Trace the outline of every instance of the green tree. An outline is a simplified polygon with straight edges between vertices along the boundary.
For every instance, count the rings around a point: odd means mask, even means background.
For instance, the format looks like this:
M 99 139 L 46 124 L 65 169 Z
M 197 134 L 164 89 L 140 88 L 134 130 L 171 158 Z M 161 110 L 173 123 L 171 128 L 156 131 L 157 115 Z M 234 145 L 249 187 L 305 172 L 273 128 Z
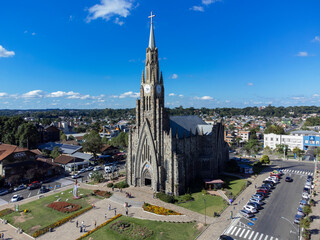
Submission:
M 67 139 L 66 133 L 65 135 L 63 132 L 60 132 L 60 140 L 62 141 L 66 141 Z
M 57 147 L 54 147 L 54 148 L 51 153 L 51 155 L 50 153 L 51 158 L 55 159 L 56 158 L 59 156 L 60 156 L 60 151 L 59 147 L 55 146 Z
M 300 226 L 304 228 L 305 229 L 309 229 L 310 227 L 311 219 L 308 217 L 306 217 L 300 220 Z
M 100 153 L 102 147 L 102 143 L 101 138 L 98 132 L 94 130 L 92 130 L 89 134 L 85 134 L 84 137 L 84 141 L 82 145 L 83 146 L 83 150 L 87 152 L 91 152 L 96 160 L 97 156 L 97 153 Z
M 128 145 L 128 134 L 123 132 L 121 132 L 118 136 L 111 139 L 108 143 L 109 144 L 113 146 L 120 147 L 127 147 Z
M 305 205 L 307 206 L 303 207 L 303 213 L 304 211 L 305 215 L 310 215 L 308 214 L 312 213 L 312 210 L 310 206 L 309 205 Z
M 101 182 L 105 179 L 104 178 L 101 172 L 97 171 L 93 171 L 95 172 L 92 172 L 92 176 L 91 177 L 94 181 L 95 182 Z
M 268 155 L 263 155 L 260 160 L 261 163 L 266 165 L 269 164 L 270 164 L 270 160 Z
M 249 139 L 249 141 L 245 143 L 244 148 L 248 154 L 257 154 L 261 148 L 261 146 L 258 141 L 257 139 Z
M 17 132 L 15 137 L 17 141 L 17 144 L 21 147 L 35 148 L 37 146 L 39 139 L 39 134 L 35 126 L 31 123 L 22 123 L 18 128 Z
M 296 147 L 293 149 L 293 153 L 296 154 L 296 157 L 297 155 L 300 161 L 300 157 L 301 157 L 303 152 L 300 148 Z
M 272 153 L 272 149 L 268 146 L 266 146 L 263 151 L 263 153 L 267 155 L 271 155 Z
M 264 134 L 274 133 L 275 134 L 285 134 L 285 133 L 284 129 L 280 126 L 276 125 L 271 125 L 269 126 L 265 129 Z
M 69 135 L 68 140 L 76 140 L 76 139 L 73 135 Z

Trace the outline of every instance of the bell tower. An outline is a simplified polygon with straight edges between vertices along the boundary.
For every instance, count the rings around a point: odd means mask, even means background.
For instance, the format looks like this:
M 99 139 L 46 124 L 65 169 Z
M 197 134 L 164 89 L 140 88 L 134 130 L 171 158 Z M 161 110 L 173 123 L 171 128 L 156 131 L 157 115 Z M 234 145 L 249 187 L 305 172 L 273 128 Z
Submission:
M 159 130 L 156 125 L 161 124 L 162 120 L 162 116 L 164 111 L 164 93 L 163 78 L 162 73 L 159 73 L 159 69 L 158 50 L 155 43 L 155 40 L 153 24 L 153 18 L 155 16 L 151 11 L 150 19 L 151 17 L 151 25 L 150 30 L 149 43 L 146 52 L 145 68 L 145 72 L 142 72 L 141 80 L 140 97 L 140 107 L 137 112 L 138 125 L 142 125 L 147 119 L 149 121 L 151 130 L 154 136 L 158 136 L 157 131 Z

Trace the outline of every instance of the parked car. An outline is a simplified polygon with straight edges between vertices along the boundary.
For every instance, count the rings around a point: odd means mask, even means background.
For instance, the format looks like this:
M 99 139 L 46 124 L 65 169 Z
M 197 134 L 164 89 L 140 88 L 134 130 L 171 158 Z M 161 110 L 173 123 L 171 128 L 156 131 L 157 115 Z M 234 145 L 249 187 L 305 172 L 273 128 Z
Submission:
M 248 202 L 247 205 L 252 206 L 253 206 L 258 210 L 262 209 L 262 206 L 260 204 L 253 202 Z
M 9 193 L 9 190 L 7 189 L 0 189 L 0 196 L 1 196 L 5 195 Z
M 307 205 L 307 201 L 305 200 L 301 200 L 299 203 L 299 207 L 302 208 Z
M 242 208 L 245 210 L 249 212 L 253 213 L 253 214 L 258 212 L 256 208 L 254 206 L 248 205 L 246 205 Z
M 268 193 L 268 191 L 266 190 L 259 189 L 255 192 L 260 193 L 264 193 L 265 195 L 265 197 Z
M 15 188 L 14 187 L 14 191 L 19 191 L 27 188 L 26 187 L 25 185 L 21 185 L 19 186 Z
M 250 201 L 249 202 L 257 203 L 261 205 L 263 204 L 263 201 L 261 200 L 256 199 L 252 198 L 248 200 Z
M 308 193 L 309 195 L 311 191 L 310 188 L 304 188 L 303 191 L 304 192 Z
M 313 179 L 313 177 L 309 175 L 307 176 L 307 180 L 308 180 L 312 181 Z
M 87 171 L 91 171 L 94 170 L 94 167 L 90 166 L 87 168 Z
M 233 240 L 233 238 L 229 236 L 225 235 L 221 235 L 219 238 L 219 240 Z
M 302 217 L 303 219 L 304 214 L 301 212 L 297 212 L 295 216 L 294 223 L 299 224 L 301 219 Z
M 45 186 L 41 186 L 40 191 L 41 194 L 51 191 Z
M 26 188 L 29 190 L 31 190 L 36 189 L 41 187 L 41 184 L 38 182 L 36 181 L 32 183 Z
M 290 177 L 288 175 L 285 179 L 286 182 L 292 182 L 294 180 Z
M 17 194 L 15 195 L 13 195 L 10 201 L 11 202 L 15 202 L 19 201 L 23 199 L 23 197 Z
M 100 166 L 95 166 L 97 167 L 94 167 L 93 171 L 98 171 L 104 169 Z
M 306 200 L 307 200 L 311 197 L 310 196 L 308 193 L 304 192 L 302 194 L 302 198 Z
M 268 184 L 272 185 L 273 188 L 275 184 L 273 181 L 269 180 L 264 180 L 263 182 L 264 184 Z
M 78 171 L 78 174 L 86 172 L 86 170 L 87 169 L 83 168 L 82 169 Z
M 80 174 L 75 174 L 71 176 L 74 180 L 75 179 L 82 177 Z
M 274 183 L 275 184 L 277 184 L 279 182 L 278 179 L 269 177 L 265 179 L 268 181 L 270 181 Z
M 263 200 L 264 198 L 264 196 L 260 194 L 256 194 L 252 195 L 252 198 L 260 200 Z
M 244 216 L 245 217 L 250 218 L 254 216 L 254 214 L 248 211 L 244 210 L 240 210 L 240 214 Z
M 268 187 L 269 189 L 273 189 L 274 187 L 275 186 L 269 183 L 265 183 L 261 186 L 264 187 Z

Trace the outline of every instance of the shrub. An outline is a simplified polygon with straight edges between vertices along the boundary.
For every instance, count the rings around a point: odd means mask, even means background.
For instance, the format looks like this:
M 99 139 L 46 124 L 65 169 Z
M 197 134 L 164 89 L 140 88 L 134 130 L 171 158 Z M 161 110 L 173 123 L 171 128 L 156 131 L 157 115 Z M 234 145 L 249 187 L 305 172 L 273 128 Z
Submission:
M 191 194 L 186 194 L 183 196 L 183 200 L 185 201 L 189 201 L 194 200 L 194 199 Z
M 7 208 L 0 211 L 0 218 L 9 214 L 13 212 L 15 212 L 11 209 Z
M 161 192 L 159 193 L 158 194 L 157 192 L 156 197 L 165 202 L 170 203 L 174 203 L 175 200 L 174 197 Z
M 119 214 L 115 216 L 103 223 L 98 226 L 92 230 L 86 233 L 80 237 L 75 240 L 80 240 L 86 237 L 94 232 L 99 229 L 105 226 L 112 221 L 120 217 L 121 216 L 123 215 Z
M 123 182 L 119 182 L 115 184 L 114 185 L 115 188 L 126 188 L 130 186 L 125 182 L 127 181 L 121 181 Z
M 303 211 L 305 215 L 310 215 L 308 214 L 312 213 L 311 207 L 307 205 L 304 207 L 303 206 Z
M 112 188 L 114 185 L 113 183 L 108 183 L 107 186 L 108 188 Z

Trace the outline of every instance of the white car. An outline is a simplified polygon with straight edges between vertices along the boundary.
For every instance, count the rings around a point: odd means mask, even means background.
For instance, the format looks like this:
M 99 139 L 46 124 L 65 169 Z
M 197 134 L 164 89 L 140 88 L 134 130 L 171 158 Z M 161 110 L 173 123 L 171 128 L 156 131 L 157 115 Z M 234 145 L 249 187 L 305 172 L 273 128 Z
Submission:
M 102 170 L 102 167 L 101 166 L 97 166 L 95 167 L 94 167 L 93 171 L 97 171 Z
M 308 193 L 304 192 L 302 195 L 302 198 L 308 200 L 310 196 Z
M 254 198 L 252 198 L 248 201 L 251 202 L 257 203 L 261 205 L 264 203 L 262 202 L 264 201 L 260 200 Z
M 76 174 L 71 176 L 74 180 L 75 179 L 82 177 L 80 174 Z
M 254 194 L 254 196 L 253 194 L 251 198 L 258 199 L 259 200 L 263 200 L 264 197 L 263 196 L 258 194 Z
M 249 205 L 245 205 L 243 209 L 249 212 L 253 213 L 257 213 L 257 209 L 254 207 Z
M 269 178 L 266 178 L 266 180 L 271 181 L 274 183 L 278 183 L 280 181 L 275 177 L 276 178 L 271 177 L 267 177 Z
M 23 199 L 24 198 L 17 194 L 15 195 L 13 195 L 11 199 L 11 202 L 15 202 L 19 201 Z

